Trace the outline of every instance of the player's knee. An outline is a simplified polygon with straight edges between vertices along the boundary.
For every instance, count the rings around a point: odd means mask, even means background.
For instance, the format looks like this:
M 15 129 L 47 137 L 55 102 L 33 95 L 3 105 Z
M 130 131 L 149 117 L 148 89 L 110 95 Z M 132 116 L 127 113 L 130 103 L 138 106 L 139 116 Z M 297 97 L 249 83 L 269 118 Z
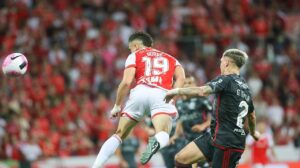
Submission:
M 127 133 L 126 129 L 122 128 L 118 128 L 115 133 L 117 135 L 123 140 L 126 138 L 127 134 Z
M 188 164 L 188 162 L 184 157 L 182 154 L 178 153 L 175 155 L 175 163 L 182 164 L 183 165 Z
M 185 162 L 182 158 L 181 159 L 179 154 L 178 154 L 176 154 L 175 157 L 175 167 L 178 168 L 189 168 L 192 166 L 189 164 L 185 163 Z
M 162 128 L 161 131 L 169 133 L 167 132 L 171 132 L 169 130 L 169 126 L 166 126 Z

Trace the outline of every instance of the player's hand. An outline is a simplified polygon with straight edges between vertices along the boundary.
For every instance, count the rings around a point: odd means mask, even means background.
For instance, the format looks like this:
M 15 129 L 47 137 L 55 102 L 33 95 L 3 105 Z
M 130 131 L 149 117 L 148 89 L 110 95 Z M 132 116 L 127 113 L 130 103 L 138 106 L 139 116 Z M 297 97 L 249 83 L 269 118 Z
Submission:
M 116 118 L 121 111 L 121 106 L 119 105 L 114 105 L 113 109 L 111 111 L 111 118 Z
M 168 103 L 172 100 L 174 96 L 178 95 L 179 91 L 179 89 L 177 88 L 175 89 L 174 89 L 167 91 L 166 95 L 164 99 L 165 102 Z
M 171 144 L 175 144 L 175 142 L 178 137 L 179 136 L 174 135 L 170 138 L 169 143 Z
M 205 130 L 207 128 L 205 126 L 201 124 L 196 124 L 198 125 L 194 125 L 192 128 L 192 131 L 197 132 L 201 132 Z
M 251 133 L 251 136 L 255 139 L 253 140 L 258 141 L 261 135 L 258 131 L 253 132 L 255 133 Z

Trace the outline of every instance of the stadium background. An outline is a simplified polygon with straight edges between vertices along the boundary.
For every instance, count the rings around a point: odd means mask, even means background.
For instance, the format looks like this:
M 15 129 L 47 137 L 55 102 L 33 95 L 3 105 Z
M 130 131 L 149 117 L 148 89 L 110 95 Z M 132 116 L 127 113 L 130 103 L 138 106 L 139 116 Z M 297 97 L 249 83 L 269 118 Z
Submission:
M 51 158 L 71 158 L 75 156 L 93 157 L 97 154 L 101 145 L 114 131 L 116 122 L 107 118 L 113 102 L 116 88 L 121 79 L 125 60 L 129 52 L 127 45 L 128 36 L 135 30 L 145 30 L 154 36 L 156 48 L 171 54 L 180 60 L 187 72 L 197 76 L 199 86 L 217 75 L 219 59 L 224 49 L 234 47 L 246 51 L 251 59 L 242 72 L 252 90 L 258 118 L 266 118 L 273 133 L 276 146 L 282 151 L 294 151 L 279 154 L 279 161 L 299 160 L 300 128 L 300 1 L 294 0 L 133 0 L 0 0 L 0 59 L 13 52 L 25 53 L 29 61 L 29 70 L 23 78 L 5 78 L 1 73 L 0 80 L 0 159 L 3 166 L 26 160 L 33 161 Z M 139 126 L 134 132 L 143 145 L 147 139 L 147 133 Z M 33 146 L 35 150 L 21 150 L 27 145 Z

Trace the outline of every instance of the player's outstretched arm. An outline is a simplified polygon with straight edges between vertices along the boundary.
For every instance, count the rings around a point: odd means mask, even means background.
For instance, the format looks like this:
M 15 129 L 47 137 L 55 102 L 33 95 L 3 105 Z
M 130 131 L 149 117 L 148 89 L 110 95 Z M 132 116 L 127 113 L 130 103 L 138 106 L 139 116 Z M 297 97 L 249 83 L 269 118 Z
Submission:
M 165 101 L 168 102 L 175 96 L 178 95 L 195 96 L 207 96 L 213 93 L 213 91 L 211 87 L 207 85 L 199 87 L 178 88 L 176 88 L 168 91 L 165 97 Z
M 130 87 L 133 81 L 135 76 L 136 68 L 132 67 L 128 68 L 127 67 L 124 71 L 123 78 L 121 82 L 118 87 L 116 99 L 114 107 L 111 112 L 111 116 L 113 117 L 117 117 L 117 115 L 121 110 L 121 106 L 130 89 Z
M 255 111 L 251 112 L 253 113 L 248 113 L 247 118 L 248 116 L 248 122 L 249 130 L 251 135 L 256 141 L 259 140 L 260 136 L 260 134 L 257 130 L 256 132 L 256 120 Z

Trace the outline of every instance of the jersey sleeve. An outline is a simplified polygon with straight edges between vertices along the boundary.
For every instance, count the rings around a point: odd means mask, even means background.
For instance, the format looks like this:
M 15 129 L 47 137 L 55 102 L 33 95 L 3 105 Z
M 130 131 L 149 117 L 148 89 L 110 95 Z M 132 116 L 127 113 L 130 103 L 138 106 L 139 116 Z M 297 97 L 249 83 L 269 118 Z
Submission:
M 230 77 L 227 76 L 220 76 L 212 80 L 205 85 L 207 85 L 211 87 L 214 93 L 222 92 L 226 87 L 229 80 L 228 78 Z
M 133 53 L 129 55 L 126 60 L 125 64 L 125 68 L 134 67 L 136 67 L 136 55 Z
M 178 60 L 176 60 L 175 64 L 175 68 L 177 66 L 181 66 L 181 65 Z

